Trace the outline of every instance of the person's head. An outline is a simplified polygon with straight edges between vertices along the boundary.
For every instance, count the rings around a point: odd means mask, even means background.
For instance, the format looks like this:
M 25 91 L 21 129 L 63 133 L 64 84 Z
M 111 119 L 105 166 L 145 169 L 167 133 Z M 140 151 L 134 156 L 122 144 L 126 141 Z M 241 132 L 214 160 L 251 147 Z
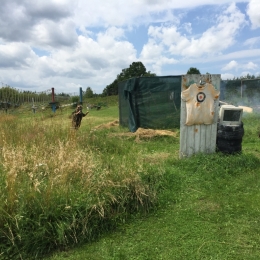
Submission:
M 76 111 L 82 111 L 82 105 L 78 105 L 76 109 L 78 110 Z

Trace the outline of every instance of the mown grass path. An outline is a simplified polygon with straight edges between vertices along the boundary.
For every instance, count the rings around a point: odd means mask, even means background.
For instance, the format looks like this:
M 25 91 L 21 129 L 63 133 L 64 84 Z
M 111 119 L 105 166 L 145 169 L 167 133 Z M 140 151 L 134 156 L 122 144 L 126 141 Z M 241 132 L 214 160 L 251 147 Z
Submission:
M 115 231 L 104 235 L 98 240 L 92 243 L 83 245 L 73 250 L 56 254 L 50 258 L 51 260 L 70 259 L 112 260 L 121 259 L 138 259 L 142 260 L 159 259 L 199 259 L 232 259 L 237 260 L 260 259 L 260 140 L 257 134 L 258 128 L 260 124 L 259 115 L 247 115 L 244 119 L 245 134 L 242 146 L 242 154 L 230 156 L 220 154 L 204 155 L 197 155 L 189 159 L 179 160 L 176 155 L 177 141 L 171 155 L 160 160 L 149 160 L 150 166 L 149 173 L 153 176 L 160 171 L 160 177 L 150 178 L 158 192 L 158 206 L 146 215 L 136 215 L 124 224 L 119 225 Z M 154 139 L 142 143 L 150 152 L 151 157 L 155 158 L 163 152 L 171 154 L 171 138 Z

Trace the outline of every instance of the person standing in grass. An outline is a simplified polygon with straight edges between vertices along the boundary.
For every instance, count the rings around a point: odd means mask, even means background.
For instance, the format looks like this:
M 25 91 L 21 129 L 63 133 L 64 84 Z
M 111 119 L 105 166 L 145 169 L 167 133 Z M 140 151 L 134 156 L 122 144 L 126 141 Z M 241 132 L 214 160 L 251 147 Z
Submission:
M 82 118 L 86 116 L 89 112 L 85 113 L 82 112 L 82 105 L 78 105 L 76 108 L 76 109 L 72 114 L 72 127 L 76 129 L 76 130 L 80 127 L 82 119 Z

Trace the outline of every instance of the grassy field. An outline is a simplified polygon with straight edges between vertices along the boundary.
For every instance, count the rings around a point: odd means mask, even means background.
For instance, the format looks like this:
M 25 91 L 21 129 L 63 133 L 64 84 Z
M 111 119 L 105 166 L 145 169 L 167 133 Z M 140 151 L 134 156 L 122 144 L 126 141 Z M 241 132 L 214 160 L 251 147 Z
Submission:
M 13 115 L 3 115 L 0 119 L 0 143 L 1 151 L 0 232 L 0 259 L 37 259 L 43 257 L 50 260 L 67 259 L 109 259 L 236 259 L 260 259 L 260 203 L 260 140 L 258 136 L 260 118 L 258 114 L 245 115 L 243 119 L 245 131 L 243 141 L 242 154 L 229 156 L 218 153 L 207 155 L 200 154 L 188 159 L 179 160 L 178 156 L 179 144 L 179 132 L 175 128 L 168 132 L 143 130 L 136 133 L 129 133 L 128 129 L 118 126 L 118 108 L 116 102 L 97 110 L 91 110 L 88 116 L 84 118 L 80 129 L 76 132 L 70 128 L 70 109 L 55 113 L 45 112 L 33 114 Z

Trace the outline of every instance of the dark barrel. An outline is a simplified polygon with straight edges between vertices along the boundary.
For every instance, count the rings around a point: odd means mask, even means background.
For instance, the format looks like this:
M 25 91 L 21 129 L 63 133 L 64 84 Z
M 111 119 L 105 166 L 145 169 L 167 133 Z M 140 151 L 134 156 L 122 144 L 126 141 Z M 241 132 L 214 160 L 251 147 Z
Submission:
M 217 151 L 224 152 L 222 153 L 230 154 L 241 153 L 242 149 L 242 140 L 244 133 L 243 121 L 241 124 L 236 126 L 222 125 L 221 126 L 218 122 L 217 131 L 217 137 L 216 141 Z

